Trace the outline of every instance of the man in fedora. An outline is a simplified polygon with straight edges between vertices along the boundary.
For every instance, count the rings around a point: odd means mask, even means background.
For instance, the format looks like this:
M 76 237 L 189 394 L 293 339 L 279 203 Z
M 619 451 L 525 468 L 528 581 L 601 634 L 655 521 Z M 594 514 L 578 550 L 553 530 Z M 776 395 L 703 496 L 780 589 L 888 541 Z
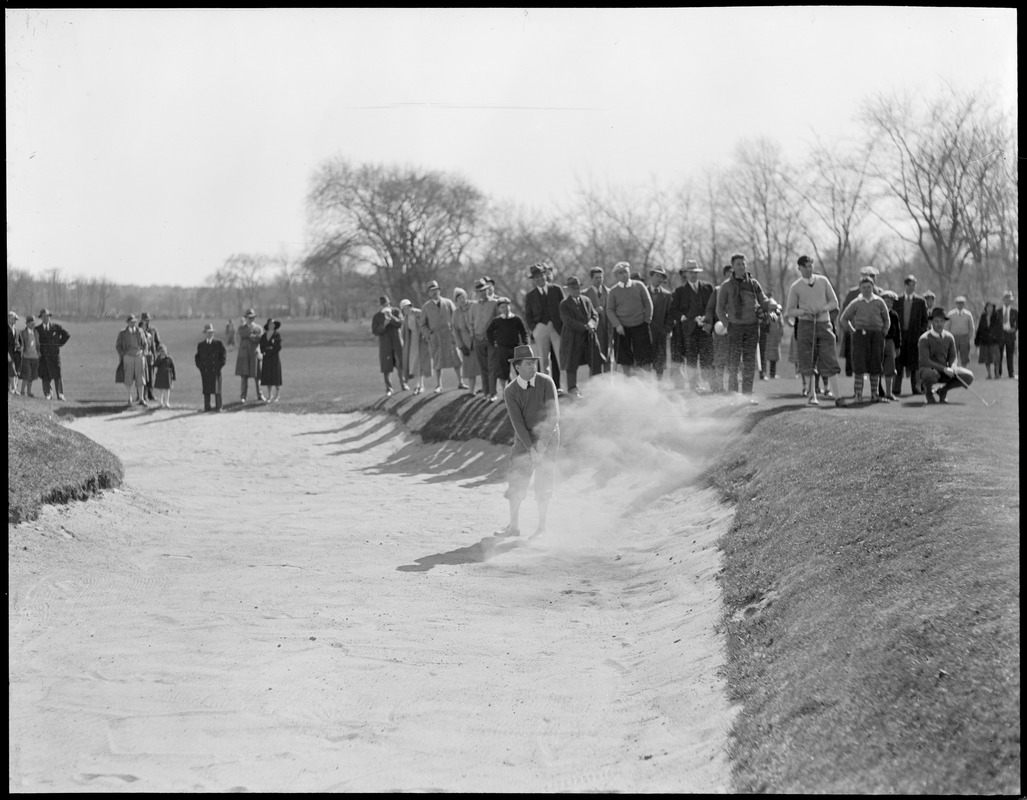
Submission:
M 238 327 L 238 349 L 235 370 L 235 375 L 241 378 L 240 403 L 246 403 L 249 379 L 253 379 L 257 394 L 257 399 L 262 402 L 265 400 L 260 385 L 260 371 L 262 354 L 260 348 L 260 341 L 264 332 L 262 326 L 255 322 L 256 312 L 252 307 L 244 313 L 244 322 Z
M 901 335 L 901 343 L 896 360 L 896 373 L 892 388 L 892 394 L 897 397 L 901 396 L 902 381 L 904 372 L 909 375 L 912 394 L 920 394 L 918 373 L 919 339 L 928 329 L 927 305 L 923 297 L 915 293 L 917 281 L 914 275 L 910 274 L 904 280 L 904 292 L 892 306 L 899 320 Z
M 420 323 L 422 333 L 428 340 L 431 360 L 436 380 L 435 393 L 442 393 L 442 371 L 446 368 L 453 368 L 459 386 L 463 383 L 460 373 L 460 362 L 453 330 L 453 319 L 456 309 L 455 303 L 441 295 L 441 288 L 437 281 L 433 280 L 427 285 L 428 301 L 423 304 Z
M 653 307 L 653 315 L 650 324 L 650 330 L 653 349 L 653 369 L 658 380 L 662 379 L 667 364 L 669 340 L 673 329 L 672 306 L 673 294 L 665 287 L 668 277 L 666 272 L 661 265 L 654 265 L 648 269 L 649 283 L 648 287 Z
M 956 366 L 956 348 L 954 336 L 944 328 L 948 318 L 943 308 L 935 306 L 931 313 L 929 330 L 922 335 L 918 341 L 918 377 L 928 404 L 947 404 L 947 395 L 950 390 L 962 386 L 968 388 L 974 377 L 971 370 Z M 941 383 L 936 400 L 933 390 L 935 383 Z
M 712 386 L 713 348 L 712 334 L 707 332 L 704 326 L 706 321 L 705 310 L 715 290 L 711 282 L 699 280 L 701 269 L 696 260 L 688 260 L 679 272 L 686 280 L 673 291 L 670 315 L 673 323 L 671 342 L 671 358 L 675 383 L 680 388 L 684 379 L 680 369 L 683 364 L 690 389 L 697 393 L 701 391 L 700 376 Z
M 227 360 L 227 352 L 223 342 L 214 338 L 214 325 L 208 322 L 203 329 L 204 339 L 199 342 L 195 356 L 195 363 L 201 374 L 202 391 L 204 398 L 204 412 L 211 411 L 211 398 L 213 395 L 215 404 L 214 409 L 217 413 L 222 411 L 222 370 Z
M 509 461 L 507 498 L 509 502 L 510 521 L 500 535 L 519 536 L 519 512 L 533 474 L 536 499 L 538 504 L 538 522 L 535 536 L 545 531 L 547 512 L 554 488 L 557 458 L 559 447 L 559 403 L 554 382 L 549 376 L 538 371 L 540 361 L 529 344 L 515 347 L 514 356 L 509 360 L 517 375 L 504 389 L 504 400 L 509 418 L 514 431 L 514 440 Z
M 560 288 L 548 282 L 546 268 L 543 263 L 535 263 L 529 269 L 529 277 L 535 286 L 525 294 L 525 324 L 540 357 L 540 370 L 551 375 L 550 360 L 551 348 L 557 355 L 557 366 L 560 366 L 559 359 L 562 323 L 559 308 L 564 296 Z
M 588 297 L 582 295 L 580 280 L 575 276 L 569 276 L 565 282 L 567 297 L 560 303 L 560 315 L 562 323 L 560 361 L 566 381 L 566 391 L 573 397 L 580 398 L 581 394 L 577 386 L 577 372 L 579 365 L 589 363 L 591 351 L 599 322 L 599 316 Z
M 959 366 L 970 367 L 970 349 L 974 336 L 976 327 L 973 314 L 966 307 L 966 296 L 960 295 L 955 298 L 956 307 L 948 311 L 948 320 L 945 327 L 955 338 Z
M 123 380 L 128 393 L 128 407 L 136 402 L 133 398 L 133 386 L 135 386 L 139 406 L 148 406 L 145 395 L 146 373 L 145 357 L 147 346 L 147 335 L 139 328 L 137 317 L 130 313 L 126 319 L 126 327 L 119 332 L 116 341 L 116 350 L 120 359 L 123 372 Z
M 40 354 L 39 363 L 39 375 L 42 382 L 43 391 L 45 399 L 51 399 L 51 381 L 56 392 L 57 400 L 65 400 L 61 366 L 61 349 L 70 338 L 70 334 L 61 326 L 51 321 L 51 314 L 47 308 L 42 308 L 39 314 L 41 321 L 37 328 L 39 339 Z

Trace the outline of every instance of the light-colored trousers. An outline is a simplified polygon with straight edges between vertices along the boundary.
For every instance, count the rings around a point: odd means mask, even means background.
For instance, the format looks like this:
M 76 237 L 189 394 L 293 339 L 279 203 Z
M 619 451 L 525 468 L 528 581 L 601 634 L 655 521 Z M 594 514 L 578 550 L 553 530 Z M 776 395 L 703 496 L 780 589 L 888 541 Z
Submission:
M 540 358 L 540 371 L 550 374 L 549 361 L 550 347 L 552 347 L 556 355 L 556 365 L 560 368 L 559 354 L 561 342 L 561 335 L 555 331 L 555 326 L 551 323 L 537 323 L 532 332 L 535 345 L 535 355 Z

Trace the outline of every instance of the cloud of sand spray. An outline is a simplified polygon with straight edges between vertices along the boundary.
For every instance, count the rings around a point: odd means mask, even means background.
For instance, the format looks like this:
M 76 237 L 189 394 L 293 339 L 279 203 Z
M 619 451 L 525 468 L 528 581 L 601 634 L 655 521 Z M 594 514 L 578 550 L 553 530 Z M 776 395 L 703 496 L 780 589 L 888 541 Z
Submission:
M 714 398 L 687 398 L 668 380 L 659 383 L 649 373 L 628 378 L 617 372 L 583 384 L 584 400 L 561 402 L 561 445 L 559 479 L 550 509 L 545 542 L 556 548 L 588 547 L 598 533 L 618 524 L 621 515 L 640 499 L 652 499 L 693 483 L 711 457 L 719 452 L 738 425 L 736 418 L 710 413 L 722 406 Z

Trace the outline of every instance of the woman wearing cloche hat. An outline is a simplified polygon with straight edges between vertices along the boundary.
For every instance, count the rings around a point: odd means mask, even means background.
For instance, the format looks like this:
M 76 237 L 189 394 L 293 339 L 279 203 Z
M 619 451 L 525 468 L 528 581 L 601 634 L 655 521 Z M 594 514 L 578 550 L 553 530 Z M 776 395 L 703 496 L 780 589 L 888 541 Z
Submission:
M 282 382 L 282 370 L 280 356 L 282 344 L 280 335 L 278 331 L 281 325 L 280 320 L 269 318 L 264 327 L 264 332 L 260 340 L 260 349 L 262 356 L 260 384 L 267 388 L 264 402 L 280 402 L 280 389 Z

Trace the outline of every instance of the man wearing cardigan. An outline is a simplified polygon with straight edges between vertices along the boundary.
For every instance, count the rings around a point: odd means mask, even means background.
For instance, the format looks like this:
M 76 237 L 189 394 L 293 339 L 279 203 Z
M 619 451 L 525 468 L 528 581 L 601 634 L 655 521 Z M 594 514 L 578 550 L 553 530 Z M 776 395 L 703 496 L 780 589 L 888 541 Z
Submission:
M 509 463 L 507 496 L 510 509 L 510 522 L 498 536 L 519 536 L 519 511 L 533 473 L 536 499 L 538 504 L 538 522 L 535 536 L 544 532 L 548 507 L 553 492 L 559 443 L 559 405 L 555 384 L 551 378 L 538 370 L 539 361 L 529 344 L 515 347 L 514 357 L 509 360 L 518 376 L 505 387 L 504 400 L 514 432 L 514 440 Z

